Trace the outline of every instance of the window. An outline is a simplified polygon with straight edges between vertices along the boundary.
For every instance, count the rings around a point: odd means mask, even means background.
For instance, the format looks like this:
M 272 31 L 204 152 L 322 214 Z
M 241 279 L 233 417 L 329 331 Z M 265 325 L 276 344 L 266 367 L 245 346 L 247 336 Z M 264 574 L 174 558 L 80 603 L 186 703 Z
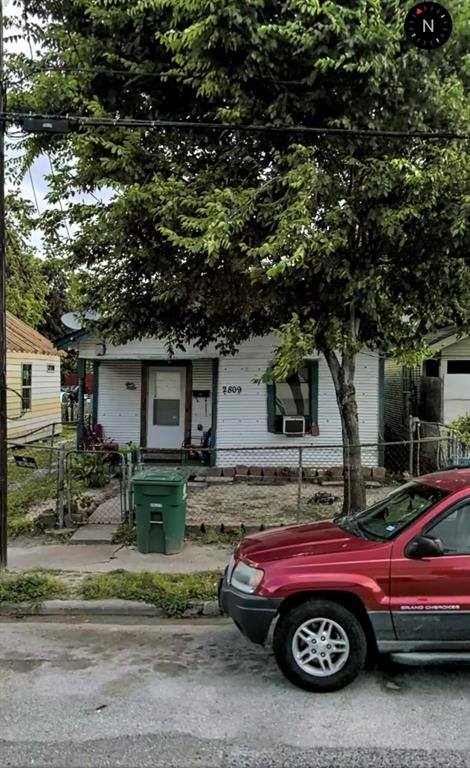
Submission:
M 22 411 L 31 411 L 32 407 L 32 364 L 25 364 L 21 366 L 22 380 Z
M 47 372 L 50 373 L 55 372 L 55 365 L 53 364 L 48 364 L 47 367 Z
M 430 509 L 435 504 L 446 496 L 448 492 L 436 487 L 415 482 L 410 482 L 366 510 L 351 516 L 337 518 L 335 522 L 341 527 L 368 538 L 379 540 L 390 540 L 415 520 Z
M 440 363 L 439 359 L 433 358 L 425 361 L 424 365 L 425 375 L 429 377 L 439 377 Z
M 459 507 L 451 511 L 447 516 L 432 527 L 427 529 L 426 533 L 441 540 L 445 548 L 449 554 L 470 554 L 470 502 L 466 502 L 464 506 Z
M 460 359 L 462 360 L 448 360 L 447 365 L 447 374 L 470 374 L 470 360 Z
M 318 361 L 307 361 L 302 369 L 293 374 L 284 382 L 271 382 L 267 385 L 268 431 L 282 433 L 283 429 L 283 416 L 293 417 L 298 416 L 305 416 L 306 430 L 317 424 L 318 418 Z
M 159 371 L 155 373 L 154 383 L 153 404 L 153 424 L 159 426 L 180 426 L 180 420 L 181 377 L 180 372 L 166 371 Z

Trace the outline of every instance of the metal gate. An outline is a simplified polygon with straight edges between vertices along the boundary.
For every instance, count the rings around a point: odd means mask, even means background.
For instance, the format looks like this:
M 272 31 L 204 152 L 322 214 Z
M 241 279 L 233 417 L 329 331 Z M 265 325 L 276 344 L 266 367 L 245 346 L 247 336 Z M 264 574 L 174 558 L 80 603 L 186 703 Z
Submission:
M 130 456 L 117 451 L 104 451 L 96 450 L 88 451 L 76 450 L 67 452 L 65 457 L 64 488 L 66 511 L 70 524 L 118 524 L 129 519 L 129 483 L 133 468 L 129 464 Z

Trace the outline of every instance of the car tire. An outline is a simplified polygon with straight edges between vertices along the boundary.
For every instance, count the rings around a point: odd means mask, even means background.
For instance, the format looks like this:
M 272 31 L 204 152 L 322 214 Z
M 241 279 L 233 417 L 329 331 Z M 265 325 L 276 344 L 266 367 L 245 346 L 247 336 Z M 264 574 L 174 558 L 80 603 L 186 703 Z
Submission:
M 321 599 L 309 599 L 281 615 L 276 625 L 273 640 L 273 651 L 279 667 L 287 679 L 299 687 L 312 692 L 331 692 L 341 689 L 353 681 L 364 666 L 367 653 L 367 639 L 362 625 L 353 613 L 340 604 L 333 601 Z

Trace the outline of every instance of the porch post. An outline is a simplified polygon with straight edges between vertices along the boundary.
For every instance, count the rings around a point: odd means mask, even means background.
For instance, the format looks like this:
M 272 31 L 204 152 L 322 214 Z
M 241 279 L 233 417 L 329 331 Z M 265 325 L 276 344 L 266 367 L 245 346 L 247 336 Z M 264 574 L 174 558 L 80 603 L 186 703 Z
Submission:
M 93 363 L 93 378 L 92 401 L 92 422 L 94 428 L 97 424 L 98 418 L 98 407 L 99 385 L 99 368 L 100 362 L 95 360 Z
M 81 449 L 83 446 L 84 410 L 85 379 L 86 365 L 86 360 L 82 358 L 79 358 L 78 363 L 78 401 L 77 424 L 77 448 Z
M 216 446 L 217 417 L 218 389 L 219 359 L 215 357 L 212 361 L 212 402 L 211 425 L 211 437 L 210 446 L 212 450 L 210 456 L 210 466 L 216 466 L 216 454 L 215 450 Z

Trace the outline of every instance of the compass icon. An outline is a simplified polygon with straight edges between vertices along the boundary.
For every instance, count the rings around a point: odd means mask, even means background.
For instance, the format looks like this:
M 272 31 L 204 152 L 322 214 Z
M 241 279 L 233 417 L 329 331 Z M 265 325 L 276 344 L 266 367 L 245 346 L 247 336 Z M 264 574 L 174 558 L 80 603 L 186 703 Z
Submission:
M 421 2 L 412 7 L 406 16 L 404 27 L 407 38 L 417 47 L 424 50 L 439 48 L 448 41 L 452 31 L 452 19 L 450 14 L 441 4 L 434 2 Z

